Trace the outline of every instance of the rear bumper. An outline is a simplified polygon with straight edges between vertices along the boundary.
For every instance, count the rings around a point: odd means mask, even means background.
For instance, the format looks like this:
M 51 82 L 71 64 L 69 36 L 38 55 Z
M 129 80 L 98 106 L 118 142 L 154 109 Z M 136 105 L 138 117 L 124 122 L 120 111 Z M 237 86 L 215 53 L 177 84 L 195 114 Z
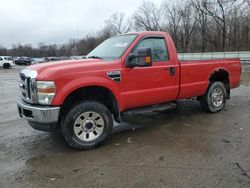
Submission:
M 55 128 L 59 118 L 60 108 L 60 107 L 40 106 L 36 105 L 32 105 L 25 102 L 19 97 L 17 100 L 17 105 L 19 116 L 25 118 L 33 128 L 44 131 L 49 131 Z

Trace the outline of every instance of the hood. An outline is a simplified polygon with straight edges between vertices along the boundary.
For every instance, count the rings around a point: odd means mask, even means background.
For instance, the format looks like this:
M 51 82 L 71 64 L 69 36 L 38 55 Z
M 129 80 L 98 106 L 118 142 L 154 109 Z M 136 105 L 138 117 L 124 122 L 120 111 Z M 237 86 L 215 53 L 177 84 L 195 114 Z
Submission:
M 47 79 L 53 80 L 53 78 L 62 74 L 64 75 L 69 74 L 75 74 L 81 72 L 81 73 L 86 72 L 102 70 L 112 66 L 116 62 L 107 62 L 103 60 L 99 59 L 85 59 L 81 60 L 72 60 L 60 61 L 50 62 L 32 65 L 27 68 L 30 69 L 37 71 L 37 75 L 38 73 L 37 79 L 42 80 L 49 80 Z

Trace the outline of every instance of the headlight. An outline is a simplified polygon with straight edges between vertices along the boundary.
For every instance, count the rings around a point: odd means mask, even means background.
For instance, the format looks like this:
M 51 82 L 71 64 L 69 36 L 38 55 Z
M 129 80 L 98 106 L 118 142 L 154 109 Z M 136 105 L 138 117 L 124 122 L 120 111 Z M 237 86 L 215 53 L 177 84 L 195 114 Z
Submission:
M 56 90 L 55 85 L 53 81 L 38 81 L 36 82 L 37 90 L 37 95 L 38 101 L 41 105 L 42 104 L 50 105 L 55 94 Z

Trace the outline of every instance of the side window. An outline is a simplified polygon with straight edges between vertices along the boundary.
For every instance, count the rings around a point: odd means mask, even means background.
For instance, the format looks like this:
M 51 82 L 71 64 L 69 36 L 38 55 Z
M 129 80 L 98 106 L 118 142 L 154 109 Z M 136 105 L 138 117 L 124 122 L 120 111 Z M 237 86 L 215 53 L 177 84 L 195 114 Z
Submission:
M 168 59 L 168 52 L 166 46 L 165 39 L 163 38 L 149 38 L 142 40 L 135 49 L 134 51 L 136 54 L 136 51 L 140 48 L 151 48 L 152 52 L 152 58 L 153 62 L 160 61 L 167 61 Z
M 0 61 L 2 61 L 3 60 L 0 56 Z

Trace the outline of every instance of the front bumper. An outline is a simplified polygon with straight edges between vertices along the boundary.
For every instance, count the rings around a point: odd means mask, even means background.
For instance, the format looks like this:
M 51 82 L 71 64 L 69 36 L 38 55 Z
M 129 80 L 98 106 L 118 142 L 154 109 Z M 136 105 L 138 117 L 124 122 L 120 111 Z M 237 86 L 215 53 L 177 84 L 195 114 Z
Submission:
M 23 117 L 33 124 L 35 123 L 42 124 L 50 124 L 57 123 L 59 118 L 60 107 L 41 106 L 36 105 L 32 105 L 25 102 L 19 97 L 17 100 L 17 106 L 20 117 Z

